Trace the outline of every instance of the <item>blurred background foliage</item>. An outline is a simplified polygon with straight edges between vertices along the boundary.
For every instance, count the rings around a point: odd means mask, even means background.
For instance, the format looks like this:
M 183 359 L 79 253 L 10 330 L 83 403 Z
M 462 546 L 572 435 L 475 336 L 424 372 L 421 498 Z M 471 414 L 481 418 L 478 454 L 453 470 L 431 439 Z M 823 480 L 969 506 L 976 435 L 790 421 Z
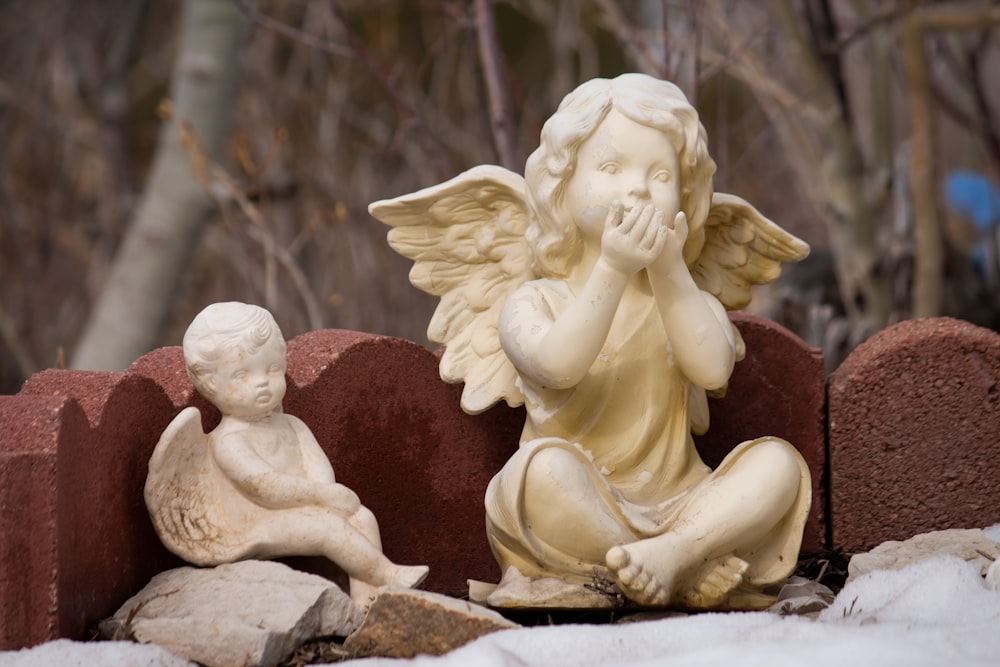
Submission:
M 138 227 L 165 125 L 180 134 L 190 169 L 208 202 L 190 248 L 175 259 L 179 280 L 140 297 L 163 307 L 145 333 L 145 349 L 178 344 L 190 319 L 209 302 L 236 299 L 269 307 L 288 338 L 315 328 L 345 328 L 397 336 L 428 344 L 424 333 L 436 300 L 408 285 L 409 263 L 387 248 L 384 227 L 367 214 L 368 203 L 438 183 L 480 163 L 500 163 L 520 171 L 544 121 L 566 93 L 586 79 L 639 70 L 678 82 L 700 110 L 718 166 L 716 190 L 738 194 L 813 247 L 812 257 L 757 294 L 753 309 L 786 325 L 825 353 L 832 369 L 854 345 L 884 326 L 915 315 L 951 314 L 997 330 L 1000 320 L 995 185 L 1000 174 L 1000 68 L 998 3 L 852 0 L 709 0 L 187 0 L 173 4 L 146 0 L 4 0 L 0 9 L 0 393 L 15 393 L 28 375 L 44 368 L 70 364 L 86 334 L 121 353 L 117 370 L 138 356 L 115 338 L 130 312 L 127 299 L 109 298 L 123 309 L 99 326 L 94 315 L 129 229 Z M 218 157 L 204 151 L 194 118 L 177 117 L 171 74 L 184 59 L 184 12 L 221 2 L 237 38 L 235 95 Z

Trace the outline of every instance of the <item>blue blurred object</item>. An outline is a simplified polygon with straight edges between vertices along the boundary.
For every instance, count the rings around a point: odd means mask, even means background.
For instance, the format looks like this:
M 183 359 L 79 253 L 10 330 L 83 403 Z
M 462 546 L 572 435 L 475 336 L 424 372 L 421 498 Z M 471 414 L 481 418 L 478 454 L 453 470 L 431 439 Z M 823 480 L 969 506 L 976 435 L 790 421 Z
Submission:
M 1000 191 L 981 173 L 969 171 L 954 171 L 947 178 L 945 188 L 947 204 L 951 211 L 967 219 L 975 225 L 980 232 L 985 232 L 1000 223 Z

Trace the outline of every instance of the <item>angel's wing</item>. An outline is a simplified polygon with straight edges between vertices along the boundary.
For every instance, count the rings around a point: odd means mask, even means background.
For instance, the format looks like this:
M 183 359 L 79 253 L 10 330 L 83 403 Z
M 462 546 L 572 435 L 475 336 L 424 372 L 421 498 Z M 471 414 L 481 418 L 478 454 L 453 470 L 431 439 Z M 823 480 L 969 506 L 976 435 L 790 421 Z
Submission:
M 200 564 L 206 559 L 205 544 L 219 538 L 221 521 L 216 516 L 215 499 L 210 492 L 210 483 L 206 478 L 209 466 L 208 436 L 202 431 L 200 413 L 197 407 L 188 407 L 181 411 L 164 430 L 150 458 L 144 492 L 145 501 L 157 534 L 169 549 L 186 560 Z
M 441 299 L 428 328 L 428 338 L 446 346 L 440 365 L 440 376 L 447 382 L 465 382 L 461 403 L 464 410 L 475 415 L 503 399 L 512 407 L 523 404 L 524 398 L 516 383 L 517 372 L 502 349 L 497 329 L 500 312 L 509 293 L 534 277 L 528 245 L 524 239 L 528 218 L 523 177 L 499 166 L 481 165 L 465 172 L 444 183 L 401 197 L 372 203 L 368 209 L 374 217 L 394 228 L 387 233 L 391 248 L 415 262 L 409 277 L 414 286 Z
M 751 299 L 750 286 L 771 282 L 779 276 L 781 262 L 802 261 L 809 253 L 809 246 L 762 215 L 746 201 L 734 195 L 715 193 L 705 226 L 705 241 L 702 251 L 691 267 L 692 274 L 698 286 L 716 296 L 729 311 L 747 306 Z

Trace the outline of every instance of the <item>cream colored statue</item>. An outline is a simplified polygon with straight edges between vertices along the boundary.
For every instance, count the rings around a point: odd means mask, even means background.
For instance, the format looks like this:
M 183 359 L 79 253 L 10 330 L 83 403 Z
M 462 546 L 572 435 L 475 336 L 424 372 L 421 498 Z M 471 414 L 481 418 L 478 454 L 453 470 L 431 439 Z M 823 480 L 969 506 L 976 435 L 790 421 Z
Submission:
M 206 566 L 246 559 L 319 554 L 338 564 L 350 577 L 350 595 L 355 603 L 366 609 L 381 587 L 390 585 L 413 587 L 420 583 L 428 572 L 427 566 L 399 566 L 383 555 L 377 521 L 352 490 L 336 482 L 330 462 L 305 423 L 281 410 L 285 392 L 286 344 L 272 315 L 261 307 L 235 302 L 211 304 L 195 317 L 184 337 L 183 348 L 188 373 L 196 389 L 221 410 L 222 420 L 207 436 L 202 430 L 199 410 L 192 406 L 182 411 L 164 431 L 150 460 L 144 496 L 157 533 L 170 550 L 190 563 Z
M 519 450 L 493 479 L 486 492 L 487 528 L 493 551 L 505 574 L 498 591 L 515 580 L 557 580 L 580 585 L 608 576 L 628 598 L 641 605 L 739 609 L 765 588 L 786 578 L 795 566 L 811 495 L 808 469 L 798 452 L 784 440 L 767 437 L 739 444 L 713 473 L 698 457 L 691 435 L 708 429 L 707 392 L 722 391 L 745 347 L 725 312 L 748 304 L 751 286 L 776 279 L 782 262 L 801 260 L 809 246 L 770 222 L 738 196 L 712 193 L 713 163 L 697 113 L 675 85 L 640 74 L 588 81 L 567 96 L 542 129 L 540 147 L 528 158 L 524 177 L 495 166 L 479 166 L 435 187 L 370 205 L 371 214 L 389 225 L 391 247 L 415 261 L 410 281 L 442 299 L 429 327 L 430 338 L 447 346 L 439 368 L 444 380 L 463 383 L 462 408 L 476 414 L 500 400 L 528 409 Z

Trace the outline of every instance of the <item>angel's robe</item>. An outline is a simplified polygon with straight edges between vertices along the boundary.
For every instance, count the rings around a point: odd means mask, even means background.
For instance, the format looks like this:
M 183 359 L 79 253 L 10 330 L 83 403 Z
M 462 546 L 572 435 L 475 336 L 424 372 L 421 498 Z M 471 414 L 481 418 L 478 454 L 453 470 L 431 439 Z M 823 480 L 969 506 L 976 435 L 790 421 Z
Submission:
M 525 522 L 525 475 L 533 457 L 545 448 L 557 447 L 573 454 L 590 474 L 595 488 L 609 509 L 636 541 L 669 531 L 675 517 L 711 479 L 726 474 L 742 454 L 759 442 L 781 440 L 767 437 L 738 445 L 713 472 L 700 458 L 692 439 L 689 400 L 693 387 L 673 361 L 667 336 L 648 284 L 627 288 L 602 350 L 581 382 L 569 389 L 546 389 L 523 375 L 519 379 L 528 415 L 518 451 L 492 480 L 486 494 L 487 526 L 492 548 L 504 573 L 511 565 L 530 578 L 553 577 L 587 584 L 606 563 L 590 562 L 579 554 L 562 552 L 531 531 Z M 810 499 L 809 472 L 800 454 L 794 453 L 801 466 L 800 493 L 791 508 L 766 537 L 766 542 L 736 555 L 750 563 L 744 582 L 760 587 L 786 578 L 797 559 Z M 565 283 L 539 279 L 520 288 L 530 290 L 537 306 L 546 310 L 553 320 L 567 307 L 573 297 Z

